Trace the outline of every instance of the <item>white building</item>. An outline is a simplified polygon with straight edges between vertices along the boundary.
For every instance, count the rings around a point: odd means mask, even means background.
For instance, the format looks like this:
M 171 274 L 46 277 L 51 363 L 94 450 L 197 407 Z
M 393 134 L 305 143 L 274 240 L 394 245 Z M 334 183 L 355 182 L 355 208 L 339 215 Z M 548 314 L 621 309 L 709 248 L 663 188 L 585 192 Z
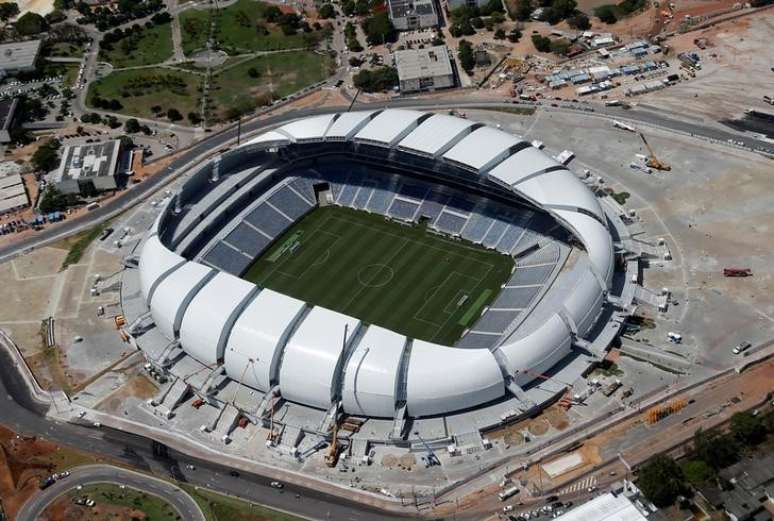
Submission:
M 388 0 L 389 11 L 390 17 L 396 29 L 401 31 L 412 30 L 434 27 L 438 26 L 438 17 L 435 6 L 435 0 Z
M 115 140 L 102 143 L 65 146 L 59 168 L 53 175 L 51 180 L 60 192 L 68 194 L 75 194 L 92 191 L 100 192 L 110 190 L 115 190 L 118 186 L 117 178 L 120 149 L 120 140 Z
M 448 50 L 445 46 L 436 46 L 422 49 L 411 49 L 394 52 L 394 59 L 398 74 L 401 93 L 405 93 L 434 90 L 453 87 L 455 83 L 454 74 Z
M 33 71 L 40 51 L 42 40 L 31 40 L 29 41 L 15 42 L 0 44 L 0 77 L 12 75 L 21 72 L 26 72 Z

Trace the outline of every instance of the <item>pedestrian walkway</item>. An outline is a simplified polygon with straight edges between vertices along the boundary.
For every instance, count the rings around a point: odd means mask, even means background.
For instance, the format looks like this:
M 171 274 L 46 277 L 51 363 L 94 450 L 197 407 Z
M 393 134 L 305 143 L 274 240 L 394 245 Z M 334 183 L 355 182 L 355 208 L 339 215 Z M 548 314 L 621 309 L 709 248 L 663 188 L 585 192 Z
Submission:
M 597 482 L 597 478 L 595 474 L 580 481 L 578 481 L 569 486 L 562 489 L 556 494 L 560 496 L 587 490 L 588 488 L 596 486 Z

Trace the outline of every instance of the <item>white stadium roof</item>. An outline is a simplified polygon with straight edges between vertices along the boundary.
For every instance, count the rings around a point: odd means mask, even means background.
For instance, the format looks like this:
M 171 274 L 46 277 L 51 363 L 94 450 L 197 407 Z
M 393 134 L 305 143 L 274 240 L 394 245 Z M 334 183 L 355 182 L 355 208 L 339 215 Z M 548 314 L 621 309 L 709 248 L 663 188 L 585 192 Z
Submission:
M 446 115 L 437 114 L 432 116 L 415 129 L 399 143 L 400 148 L 419 152 L 434 156 L 440 152 L 445 151 L 449 145 L 469 132 L 475 122 Z
M 495 353 L 486 348 L 455 349 L 420 340 L 409 341 L 401 335 L 373 325 L 365 327 L 357 319 L 268 290 L 190 261 L 169 250 L 156 235 L 165 220 L 157 219 L 140 253 L 140 285 L 159 331 L 171 340 L 178 339 L 186 352 L 208 366 L 223 358 L 227 376 L 263 392 L 276 383 L 287 400 L 326 410 L 339 395 L 345 412 L 365 416 L 392 417 L 400 392 L 411 416 L 432 416 L 474 407 L 505 396 L 504 374 L 514 375 L 517 386 L 527 384 L 569 354 L 575 333 L 582 337 L 598 315 L 613 274 L 613 244 L 601 206 L 589 189 L 570 171 L 534 147 L 501 130 L 485 126 L 470 132 L 473 122 L 444 115 L 430 115 L 410 110 L 383 110 L 318 116 L 297 120 L 248 141 L 243 147 L 265 148 L 307 141 L 365 141 L 398 150 L 439 156 L 472 169 L 541 208 L 574 233 L 584 246 L 589 258 L 569 291 L 553 297 L 557 308 L 503 338 Z M 348 330 L 347 344 L 342 343 L 345 325 Z
M 278 351 L 282 348 L 283 336 L 290 332 L 295 322 L 306 306 L 304 302 L 264 288 L 246 307 L 234 324 L 229 337 L 225 355 L 225 368 L 228 376 L 262 391 L 267 391 L 270 387 L 272 365 L 279 355 Z
M 330 407 L 334 372 L 342 353 L 345 327 L 348 331 L 348 337 L 353 334 L 359 320 L 321 307 L 315 307 L 297 329 L 286 345 L 280 375 L 280 379 L 283 396 L 292 401 L 296 401 L 324 409 Z

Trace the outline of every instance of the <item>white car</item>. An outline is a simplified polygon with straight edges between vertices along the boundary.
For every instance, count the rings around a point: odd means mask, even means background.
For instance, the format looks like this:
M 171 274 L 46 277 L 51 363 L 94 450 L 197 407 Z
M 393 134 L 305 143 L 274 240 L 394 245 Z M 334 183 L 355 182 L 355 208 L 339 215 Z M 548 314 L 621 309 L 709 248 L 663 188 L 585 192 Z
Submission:
M 751 346 L 750 342 L 744 341 L 746 342 L 742 342 L 735 347 L 733 348 L 732 353 L 736 355 L 743 353 L 745 351 L 751 347 Z
M 284 488 L 284 485 L 281 483 L 277 481 L 272 481 L 269 485 L 273 488 L 280 489 Z

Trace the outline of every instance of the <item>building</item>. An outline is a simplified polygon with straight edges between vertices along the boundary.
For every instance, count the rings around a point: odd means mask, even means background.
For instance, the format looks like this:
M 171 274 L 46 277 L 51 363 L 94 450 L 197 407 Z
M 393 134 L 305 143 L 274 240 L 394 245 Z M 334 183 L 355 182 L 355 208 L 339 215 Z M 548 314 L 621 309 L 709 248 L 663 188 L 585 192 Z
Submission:
M 11 76 L 21 72 L 29 72 L 34 70 L 41 47 L 42 40 L 31 40 L 29 41 L 13 42 L 4 44 L 0 44 L 0 77 Z
M 430 48 L 398 51 L 394 52 L 394 58 L 399 77 L 400 91 L 406 93 L 424 91 L 432 91 L 438 89 L 452 87 L 456 84 L 448 50 L 445 46 L 435 46 Z
M 10 132 L 18 103 L 18 99 L 15 98 L 10 100 L 0 100 L 0 144 L 5 144 L 10 142 L 11 140 Z
M 97 192 L 117 189 L 117 178 L 120 173 L 118 168 L 120 149 L 120 140 L 107 141 L 109 142 L 65 147 L 59 168 L 54 174 L 52 181 L 60 192 L 70 194 Z
M 487 4 L 489 0 L 448 0 L 446 5 L 447 11 L 453 10 L 464 6 L 477 7 L 481 7 Z
M 13 174 L 0 178 L 0 214 L 9 213 L 29 205 L 29 198 L 22 178 L 20 174 Z
M 616 494 L 609 492 L 593 499 L 556 518 L 562 521 L 647 521 L 656 519 L 640 500 L 640 507 L 631 499 L 624 493 Z
M 402 31 L 409 30 L 413 30 L 438 26 L 438 17 L 434 0 L 389 0 L 389 14 L 395 28 Z

